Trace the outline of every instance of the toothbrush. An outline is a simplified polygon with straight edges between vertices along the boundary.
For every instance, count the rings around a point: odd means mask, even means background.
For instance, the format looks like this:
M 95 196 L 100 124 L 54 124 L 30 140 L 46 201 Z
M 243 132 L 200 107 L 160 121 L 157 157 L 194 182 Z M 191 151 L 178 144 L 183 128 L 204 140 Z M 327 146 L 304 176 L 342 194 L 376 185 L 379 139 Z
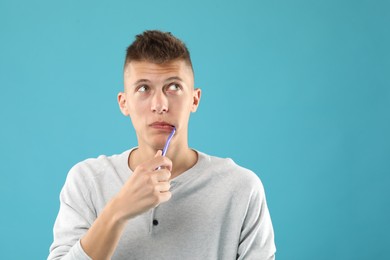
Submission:
M 174 127 L 167 140 L 164 147 L 162 152 L 162 156 L 165 156 L 167 152 L 169 145 L 174 134 L 175 134 L 176 128 Z M 160 166 L 156 168 L 156 170 L 160 170 L 162 167 Z
M 167 152 L 169 146 L 172 138 L 175 133 L 176 129 L 175 127 L 174 127 L 167 140 L 164 147 L 162 152 L 162 156 L 165 156 Z

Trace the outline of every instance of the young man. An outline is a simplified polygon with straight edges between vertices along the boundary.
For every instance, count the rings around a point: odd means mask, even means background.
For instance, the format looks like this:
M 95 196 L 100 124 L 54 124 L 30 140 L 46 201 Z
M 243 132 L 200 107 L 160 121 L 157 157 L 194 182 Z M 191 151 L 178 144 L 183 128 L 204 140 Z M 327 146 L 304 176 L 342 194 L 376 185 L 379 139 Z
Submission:
M 118 94 L 119 107 L 123 114 L 130 117 L 137 136 L 138 146 L 118 155 L 100 157 L 83 161 L 72 168 L 60 195 L 60 209 L 54 227 L 54 239 L 48 259 L 220 259 L 274 259 L 275 250 L 273 230 L 262 184 L 254 173 L 237 165 L 230 159 L 216 158 L 188 147 L 188 123 L 191 112 L 196 112 L 201 96 L 201 89 L 194 89 L 194 76 L 189 52 L 185 45 L 171 34 L 158 31 L 145 31 L 128 47 L 124 69 L 124 91 Z M 175 129 L 167 154 L 163 157 L 161 151 L 173 129 Z

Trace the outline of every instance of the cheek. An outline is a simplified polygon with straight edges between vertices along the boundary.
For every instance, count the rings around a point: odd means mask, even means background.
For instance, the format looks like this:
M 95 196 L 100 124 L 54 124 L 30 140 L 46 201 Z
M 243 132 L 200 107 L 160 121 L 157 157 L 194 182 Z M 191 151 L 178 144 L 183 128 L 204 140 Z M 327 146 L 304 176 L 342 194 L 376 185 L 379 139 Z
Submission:
M 177 100 L 171 100 L 169 103 L 169 109 L 172 113 L 181 114 L 185 111 L 188 110 L 188 104 L 187 100 L 179 99 L 175 99 Z
M 132 119 L 133 120 L 137 119 L 138 120 L 144 117 L 148 111 L 148 107 L 146 103 L 147 102 L 134 101 L 130 103 L 132 104 L 128 106 L 129 114 Z
M 187 93 L 184 95 L 179 97 L 174 100 L 173 101 L 170 105 L 176 106 L 181 108 L 181 110 L 188 110 L 192 108 L 193 102 L 192 97 Z
M 181 100 L 180 102 L 176 102 L 170 106 L 171 113 L 176 115 L 184 120 L 184 121 L 188 119 L 192 109 L 192 103 L 187 100 Z

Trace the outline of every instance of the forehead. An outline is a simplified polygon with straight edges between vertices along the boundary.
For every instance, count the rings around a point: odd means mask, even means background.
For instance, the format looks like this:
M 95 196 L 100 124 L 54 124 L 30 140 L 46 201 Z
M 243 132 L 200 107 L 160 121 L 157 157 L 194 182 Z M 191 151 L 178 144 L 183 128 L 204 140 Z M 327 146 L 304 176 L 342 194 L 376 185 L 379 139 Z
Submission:
M 147 61 L 132 61 L 126 65 L 124 72 L 124 76 L 125 82 L 130 81 L 129 83 L 142 79 L 153 81 L 158 81 L 163 80 L 167 78 L 174 77 L 178 77 L 189 83 L 193 81 L 193 73 L 191 67 L 183 60 L 174 60 L 176 61 L 165 62 L 167 63 L 158 64 Z

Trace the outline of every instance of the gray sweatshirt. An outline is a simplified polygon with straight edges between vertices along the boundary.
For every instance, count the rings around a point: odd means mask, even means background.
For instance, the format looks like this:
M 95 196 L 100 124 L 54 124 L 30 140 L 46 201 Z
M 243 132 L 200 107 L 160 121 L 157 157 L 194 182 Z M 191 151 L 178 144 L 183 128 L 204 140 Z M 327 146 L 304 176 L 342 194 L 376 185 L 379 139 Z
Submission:
M 194 166 L 171 181 L 172 199 L 128 221 L 127 225 L 121 237 L 112 259 L 219 259 L 223 260 L 236 259 L 274 259 L 275 249 L 273 229 L 262 184 L 256 174 L 235 164 L 232 160 L 215 157 L 198 152 L 198 161 Z M 70 171 L 60 195 L 60 209 L 53 230 L 54 238 L 48 259 L 90 259 L 80 246 L 80 240 L 90 227 L 108 202 L 117 194 L 132 173 L 128 166 L 128 157 L 131 149 L 118 155 L 103 156 L 93 159 L 88 159 L 75 165 Z

